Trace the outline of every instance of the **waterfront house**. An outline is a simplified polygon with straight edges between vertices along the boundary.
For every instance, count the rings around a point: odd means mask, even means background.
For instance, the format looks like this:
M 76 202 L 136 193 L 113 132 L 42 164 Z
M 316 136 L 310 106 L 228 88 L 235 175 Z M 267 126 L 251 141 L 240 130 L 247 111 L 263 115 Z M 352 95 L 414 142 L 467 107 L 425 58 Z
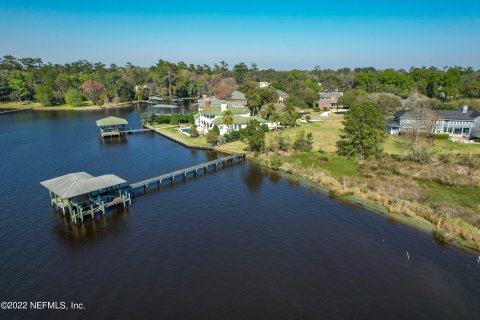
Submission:
M 251 116 L 251 112 L 248 107 L 228 101 L 218 99 L 213 97 L 214 98 L 206 98 L 199 100 L 199 112 L 195 116 L 195 124 L 200 132 L 205 133 L 213 129 L 214 125 L 217 125 L 220 131 L 220 135 L 222 135 L 245 128 L 250 120 L 256 120 L 263 124 L 268 122 L 264 119 Z M 233 125 L 227 127 L 223 122 L 223 114 L 226 110 L 230 110 L 233 115 Z
M 327 111 L 337 108 L 338 99 L 343 96 L 343 92 L 339 92 L 335 91 L 333 92 L 324 92 L 320 93 L 320 97 L 316 104 L 318 104 L 320 109 Z
M 414 110 L 403 110 L 396 113 L 394 118 L 387 120 L 386 127 L 387 131 L 391 134 L 394 135 L 411 130 L 413 126 L 418 126 L 418 124 L 427 123 L 432 125 L 427 125 L 423 126 L 432 132 L 430 133 L 443 134 L 447 134 L 454 137 L 462 137 L 468 139 L 475 137 L 477 132 L 474 128 L 480 126 L 480 112 L 473 111 L 469 111 L 468 106 L 464 106 L 459 110 L 432 110 L 432 116 L 427 117 L 419 116 Z

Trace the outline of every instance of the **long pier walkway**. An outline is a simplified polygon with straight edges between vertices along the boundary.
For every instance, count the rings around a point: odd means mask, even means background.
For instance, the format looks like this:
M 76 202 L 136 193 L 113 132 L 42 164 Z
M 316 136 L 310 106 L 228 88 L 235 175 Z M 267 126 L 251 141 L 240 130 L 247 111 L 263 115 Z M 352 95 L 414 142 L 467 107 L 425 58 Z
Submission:
M 133 194 L 141 188 L 145 193 L 151 186 L 155 186 L 159 187 L 164 181 L 168 181 L 173 183 L 176 177 L 181 177 L 184 181 L 188 174 L 195 176 L 200 172 L 206 174 L 209 168 L 216 168 L 221 164 L 224 168 L 229 162 L 232 164 L 242 161 L 246 156 L 246 154 L 235 154 L 229 156 L 220 158 L 215 160 L 204 163 L 179 170 L 159 176 L 134 183 L 130 184 L 130 188 L 132 193 Z

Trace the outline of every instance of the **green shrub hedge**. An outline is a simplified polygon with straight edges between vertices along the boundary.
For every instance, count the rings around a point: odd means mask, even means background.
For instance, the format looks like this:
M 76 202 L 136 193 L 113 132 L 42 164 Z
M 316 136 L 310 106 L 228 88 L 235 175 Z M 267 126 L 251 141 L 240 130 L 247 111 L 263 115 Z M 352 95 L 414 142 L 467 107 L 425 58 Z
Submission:
M 437 139 L 448 139 L 449 137 L 449 135 L 447 134 L 434 134 L 434 137 Z

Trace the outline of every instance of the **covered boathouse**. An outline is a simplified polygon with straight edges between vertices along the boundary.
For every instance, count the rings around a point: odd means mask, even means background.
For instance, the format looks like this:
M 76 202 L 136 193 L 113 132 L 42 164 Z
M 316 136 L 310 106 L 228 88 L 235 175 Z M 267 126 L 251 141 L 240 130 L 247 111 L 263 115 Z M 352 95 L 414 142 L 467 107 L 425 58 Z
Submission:
M 180 113 L 179 106 L 175 105 L 165 104 L 157 104 L 152 106 L 152 107 L 155 111 L 154 114 L 157 115 L 173 115 L 178 114 Z
M 76 223 L 78 218 L 83 222 L 83 217 L 89 215 L 93 218 L 95 213 L 105 214 L 106 208 L 117 206 L 121 204 L 125 207 L 132 204 L 129 189 L 123 190 L 122 186 L 126 181 L 112 174 L 95 177 L 85 172 L 78 172 L 69 174 L 41 182 L 40 184 L 49 190 L 52 208 L 56 205 L 57 209 L 61 208 L 65 216 L 67 209 L 70 214 L 73 222 Z
M 122 118 L 115 117 L 111 116 L 96 121 L 97 127 L 101 128 L 100 129 L 100 132 L 102 137 L 106 137 L 121 136 L 122 134 L 126 134 L 126 125 L 128 125 L 128 121 Z

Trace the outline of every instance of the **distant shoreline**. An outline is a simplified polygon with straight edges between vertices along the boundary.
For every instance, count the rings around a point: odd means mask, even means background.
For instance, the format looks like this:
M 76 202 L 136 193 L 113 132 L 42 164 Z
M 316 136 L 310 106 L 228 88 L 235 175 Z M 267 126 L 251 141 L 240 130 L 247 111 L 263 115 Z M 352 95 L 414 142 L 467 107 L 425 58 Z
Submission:
M 2 109 L 8 109 L 9 113 L 12 112 L 18 112 L 23 110 L 46 111 L 99 111 L 109 109 L 120 109 L 130 107 L 136 103 L 134 100 L 130 102 L 125 102 L 111 105 L 103 106 L 98 106 L 94 105 L 88 106 L 73 107 L 68 105 L 53 106 L 49 107 L 44 107 L 40 106 L 36 103 L 21 104 L 17 105 L 11 103 L 0 103 L 0 114 L 2 114 Z

